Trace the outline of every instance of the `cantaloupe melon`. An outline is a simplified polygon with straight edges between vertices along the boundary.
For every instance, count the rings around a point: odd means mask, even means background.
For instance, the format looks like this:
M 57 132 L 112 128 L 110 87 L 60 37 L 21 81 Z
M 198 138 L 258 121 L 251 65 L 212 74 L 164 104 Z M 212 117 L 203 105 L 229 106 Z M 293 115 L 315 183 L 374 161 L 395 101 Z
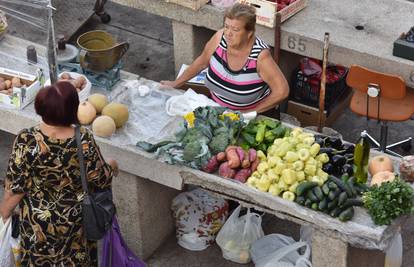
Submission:
M 111 117 L 104 115 L 97 117 L 92 124 L 92 130 L 95 135 L 102 137 L 110 137 L 115 132 L 116 128 L 115 122 L 114 121 Z
M 114 120 L 115 123 L 117 128 L 119 128 L 123 126 L 127 121 L 129 116 L 128 108 L 126 105 L 118 103 L 110 103 L 104 107 L 102 111 L 102 115 L 106 115 L 110 117 Z
M 88 97 L 88 102 L 90 102 L 95 108 L 98 114 L 101 113 L 103 108 L 108 104 L 108 100 L 106 96 L 105 95 L 96 93 L 97 94 L 93 94 Z
M 87 125 L 91 123 L 95 119 L 96 115 L 96 111 L 93 105 L 87 101 L 84 101 L 79 104 L 77 116 L 79 121 L 82 125 Z

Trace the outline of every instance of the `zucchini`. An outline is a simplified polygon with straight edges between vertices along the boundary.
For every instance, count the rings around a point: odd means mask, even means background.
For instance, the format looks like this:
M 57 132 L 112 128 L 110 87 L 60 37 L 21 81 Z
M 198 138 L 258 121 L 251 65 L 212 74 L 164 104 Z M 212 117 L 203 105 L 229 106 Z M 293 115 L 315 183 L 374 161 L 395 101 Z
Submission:
M 323 193 L 327 196 L 329 193 L 330 189 L 328 185 L 328 183 L 324 183 L 322 187 L 322 189 Z
M 296 189 L 296 194 L 297 196 L 301 196 L 303 195 L 309 190 L 318 185 L 318 183 L 314 182 L 307 181 L 299 184 Z
M 355 206 L 363 206 L 363 204 L 364 204 L 362 200 L 353 198 L 348 198 L 344 203 L 342 206 L 342 210 L 343 209 Z
M 342 211 L 340 207 L 335 207 L 335 208 L 331 210 L 329 214 L 331 217 L 336 217 L 334 218 L 338 217 L 338 216 L 341 212 Z
M 301 205 L 304 205 L 305 204 L 305 200 L 306 200 L 304 196 L 298 196 L 295 198 L 295 202 Z
M 352 192 L 347 183 L 345 183 L 340 179 L 339 179 L 336 177 L 331 175 L 330 177 L 329 175 L 329 180 L 335 183 L 342 191 L 346 191 L 349 197 L 353 197 Z
M 306 197 L 312 201 L 313 202 L 319 202 L 319 200 L 313 192 L 312 190 L 309 190 L 306 195 Z
M 346 209 L 341 212 L 338 217 L 339 219 L 340 220 L 344 222 L 345 221 L 351 220 L 353 218 L 354 214 L 354 208 L 352 207 L 350 207 Z
M 342 191 L 338 189 L 336 190 L 331 190 L 328 195 L 328 199 L 332 201 L 333 200 L 337 198 L 341 192 Z
M 317 186 L 312 189 L 312 190 L 315 195 L 318 199 L 318 200 L 322 200 L 324 197 L 323 193 L 321 189 L 321 187 Z
M 328 210 L 330 210 L 336 207 L 337 207 L 338 203 L 338 199 L 335 199 L 333 200 L 329 202 L 328 202 L 327 206 Z
M 339 187 L 336 185 L 336 183 L 330 181 L 328 184 L 328 186 L 331 190 L 335 190 Z
M 312 203 L 313 202 L 309 199 L 306 199 L 304 205 L 309 208 L 311 207 Z
M 339 194 L 338 201 L 338 205 L 341 206 L 344 204 L 347 199 L 348 199 L 347 194 L 346 192 L 342 192 Z
M 320 201 L 318 207 L 320 211 L 325 211 L 327 208 L 328 200 L 329 199 L 325 198 L 324 199 Z

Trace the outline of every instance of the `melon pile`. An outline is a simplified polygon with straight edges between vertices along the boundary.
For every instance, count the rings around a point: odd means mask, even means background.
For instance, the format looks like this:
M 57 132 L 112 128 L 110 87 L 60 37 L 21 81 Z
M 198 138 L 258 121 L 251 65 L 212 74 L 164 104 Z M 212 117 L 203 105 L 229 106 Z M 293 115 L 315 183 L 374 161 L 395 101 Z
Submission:
M 102 137 L 109 137 L 115 132 L 116 128 L 122 127 L 127 121 L 129 116 L 128 107 L 123 104 L 112 102 L 110 104 L 106 96 L 101 94 L 94 94 L 89 96 L 87 101 L 84 101 L 79 104 L 78 112 L 77 116 L 79 121 L 82 125 L 88 125 L 92 123 L 92 130 L 95 135 Z M 100 114 L 100 116 L 96 115 Z

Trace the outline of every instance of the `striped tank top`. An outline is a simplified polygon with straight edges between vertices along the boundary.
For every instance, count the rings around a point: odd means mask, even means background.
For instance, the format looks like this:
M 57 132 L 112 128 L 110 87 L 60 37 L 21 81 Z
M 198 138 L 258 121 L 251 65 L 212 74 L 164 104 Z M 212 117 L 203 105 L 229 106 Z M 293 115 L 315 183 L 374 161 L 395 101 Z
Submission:
M 238 71 L 231 70 L 227 62 L 227 45 L 223 34 L 219 45 L 210 60 L 205 83 L 211 94 L 213 99 L 219 104 L 234 110 L 241 110 L 254 108 L 260 101 L 269 95 L 271 91 L 269 87 L 259 76 L 257 70 L 257 63 L 258 57 L 261 51 L 270 47 L 257 37 L 256 37 L 255 41 L 244 67 Z

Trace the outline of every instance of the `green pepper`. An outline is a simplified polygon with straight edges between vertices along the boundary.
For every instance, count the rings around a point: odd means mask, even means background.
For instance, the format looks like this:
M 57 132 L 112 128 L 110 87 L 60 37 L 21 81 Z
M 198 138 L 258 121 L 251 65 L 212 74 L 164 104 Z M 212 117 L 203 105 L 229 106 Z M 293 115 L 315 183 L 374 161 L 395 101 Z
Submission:
M 264 138 L 266 142 L 273 142 L 276 137 L 275 136 L 272 131 L 265 131 L 265 136 Z
M 279 127 L 277 126 L 281 123 L 279 121 L 271 120 L 273 119 L 269 119 L 265 118 L 267 119 L 263 119 L 264 124 L 270 129 L 275 129 L 273 128 Z
M 243 150 L 247 151 L 250 147 L 250 146 L 245 140 L 240 146 Z
M 264 124 L 259 124 L 255 139 L 257 143 L 259 143 L 263 142 L 265 135 L 266 125 Z
M 243 138 L 247 143 L 250 146 L 254 145 L 256 141 L 255 137 L 252 135 L 246 132 L 242 131 L 241 134 Z
M 279 126 L 271 130 L 271 131 L 275 136 L 275 138 L 280 138 L 284 137 L 286 130 L 286 128 L 280 125 Z

